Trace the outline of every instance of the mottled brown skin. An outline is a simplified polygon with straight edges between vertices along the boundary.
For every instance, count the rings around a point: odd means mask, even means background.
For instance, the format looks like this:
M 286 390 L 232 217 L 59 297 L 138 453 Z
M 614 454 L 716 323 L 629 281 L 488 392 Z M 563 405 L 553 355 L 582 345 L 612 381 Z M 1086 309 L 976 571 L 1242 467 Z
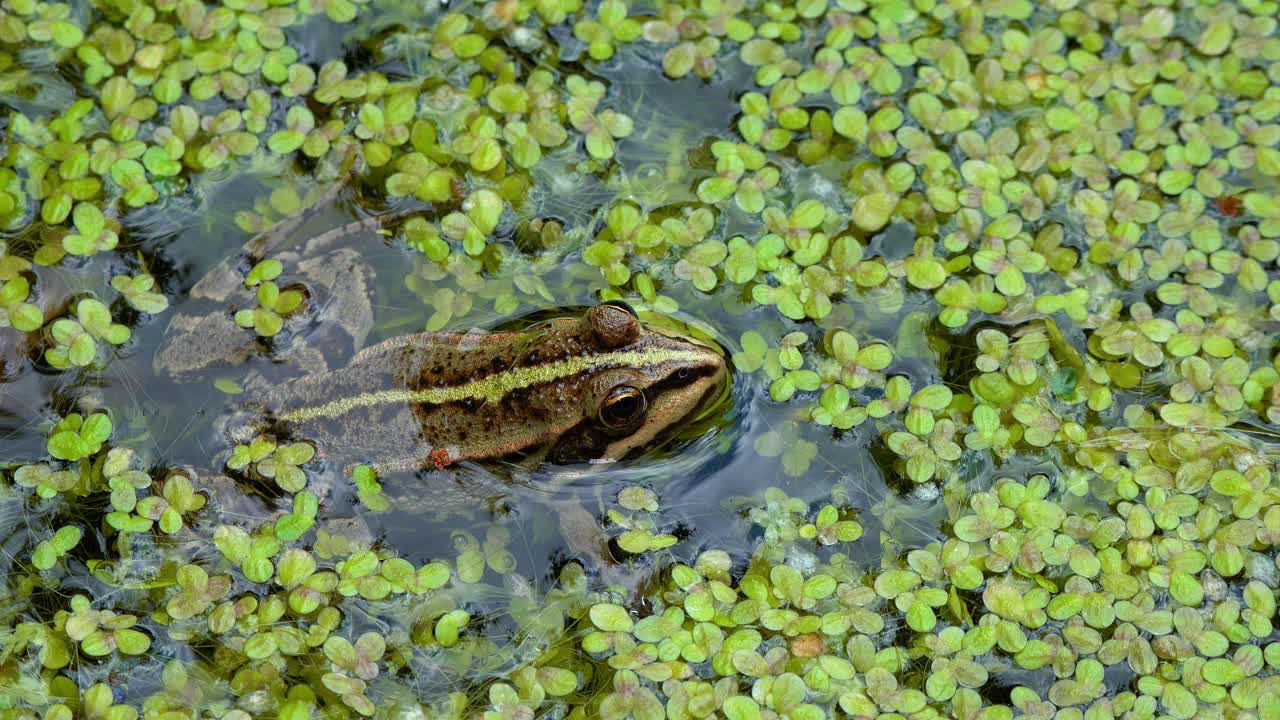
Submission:
M 723 390 L 726 368 L 721 354 L 690 340 L 644 329 L 632 314 L 614 305 L 599 305 L 581 316 L 552 319 L 523 331 L 486 334 L 426 333 L 390 339 L 360 352 L 346 368 L 296 379 L 265 392 L 261 405 L 262 418 L 284 434 L 307 438 L 344 463 L 369 463 L 382 470 L 401 470 L 446 465 L 468 460 L 543 458 L 556 464 L 616 459 L 679 425 Z M 664 350 L 695 352 L 696 359 L 665 362 L 642 368 L 605 365 L 551 382 L 539 382 L 511 392 L 496 401 L 469 399 L 441 404 L 397 402 L 357 408 L 337 416 L 292 422 L 287 419 L 296 410 L 342 397 L 366 396 L 390 389 L 413 391 L 453 387 L 503 373 L 527 371 L 570 358 L 606 358 L 610 352 Z M 636 388 L 645 394 L 648 412 L 633 428 L 609 428 L 598 419 L 599 408 L 613 389 L 620 386 Z

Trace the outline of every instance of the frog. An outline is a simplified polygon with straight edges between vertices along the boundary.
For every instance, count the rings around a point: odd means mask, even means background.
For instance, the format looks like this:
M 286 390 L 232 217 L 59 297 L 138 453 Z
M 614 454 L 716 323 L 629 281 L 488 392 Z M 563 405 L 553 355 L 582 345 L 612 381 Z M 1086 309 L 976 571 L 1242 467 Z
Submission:
M 445 467 L 459 462 L 497 460 L 562 464 L 612 462 L 653 443 L 694 415 L 722 393 L 728 368 L 722 351 L 690 337 L 641 322 L 635 310 L 621 301 L 609 301 L 538 322 L 522 330 L 498 332 L 430 332 L 394 337 L 361 350 L 344 368 L 297 378 L 269 388 L 254 402 L 256 419 L 231 429 L 232 437 L 244 438 L 267 426 L 280 436 L 301 436 L 381 472 Z
M 440 513 L 453 503 L 473 504 L 493 488 L 457 482 L 443 475 L 458 466 L 529 468 L 548 465 L 581 468 L 617 462 L 662 442 L 720 403 L 728 386 L 728 367 L 723 350 L 656 324 L 644 324 L 631 306 L 614 300 L 585 308 L 566 308 L 526 327 L 492 332 L 429 332 L 390 338 L 360 351 L 343 368 L 293 379 L 261 392 L 228 428 L 228 436 L 241 443 L 265 431 L 278 438 L 305 438 L 346 474 L 362 464 L 379 473 L 426 470 L 419 492 L 395 498 L 400 511 Z M 559 503 L 554 507 L 565 544 L 599 564 L 610 561 L 607 539 L 590 512 L 577 503 Z
M 249 442 L 260 434 L 311 442 L 320 458 L 348 477 L 362 464 L 379 473 L 419 471 L 423 481 L 414 496 L 394 498 L 397 509 L 438 514 L 455 505 L 472 507 L 492 494 L 493 484 L 454 483 L 439 476 L 473 466 L 526 469 L 547 465 L 582 467 L 616 462 L 670 437 L 726 397 L 729 370 L 725 352 L 715 343 L 644 321 L 625 301 L 557 309 L 545 317 L 513 329 L 428 332 L 392 337 L 364 348 L 373 323 L 368 299 L 374 276 L 351 248 L 332 247 L 333 238 L 320 238 L 273 255 L 295 269 L 313 309 L 289 341 L 293 376 L 269 384 L 258 377 L 217 427 L 228 445 Z M 246 257 L 221 265 L 194 287 L 192 293 L 210 312 L 178 315 L 154 359 L 157 371 L 179 381 L 197 377 L 218 363 L 240 364 L 261 349 L 251 331 L 233 324 L 234 303 L 224 299 L 241 291 L 243 273 L 263 248 L 247 248 Z M 577 553 L 601 565 L 611 560 L 606 537 L 592 513 L 574 502 L 555 507 L 564 541 Z

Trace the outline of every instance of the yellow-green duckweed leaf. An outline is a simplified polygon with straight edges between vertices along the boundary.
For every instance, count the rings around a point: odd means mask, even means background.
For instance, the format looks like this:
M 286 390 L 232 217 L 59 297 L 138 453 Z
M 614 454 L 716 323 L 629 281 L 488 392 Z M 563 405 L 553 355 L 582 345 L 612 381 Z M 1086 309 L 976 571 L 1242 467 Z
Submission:
M 590 618 L 597 628 L 610 632 L 629 632 L 634 625 L 634 621 L 623 607 L 610 603 L 599 603 L 592 606 L 590 612 Z

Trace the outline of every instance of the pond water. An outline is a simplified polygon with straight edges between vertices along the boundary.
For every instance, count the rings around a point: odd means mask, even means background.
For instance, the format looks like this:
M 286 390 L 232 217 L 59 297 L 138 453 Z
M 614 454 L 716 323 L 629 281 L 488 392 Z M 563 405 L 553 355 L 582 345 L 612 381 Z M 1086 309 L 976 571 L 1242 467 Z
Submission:
M 1276 617 L 1280 392 L 1280 194 L 1280 44 L 1274 3 L 801 0 L 399 2 L 395 0 L 111 0 L 65 3 L 0 1 L 0 719 L 246 717 L 667 718 L 1280 718 Z M 488 338 L 620 299 L 642 322 L 722 349 L 731 377 L 721 402 L 615 462 L 539 463 L 536 447 L 460 463 L 438 446 L 416 467 L 375 472 L 399 447 L 356 457 L 253 414 L 289 381 L 347 366 L 359 350 L 419 332 L 482 351 Z M 471 403 L 448 416 L 481 443 L 508 444 L 519 428 L 480 428 Z M 530 381 L 527 421 L 564 384 Z M 354 444 L 391 428 L 351 425 L 334 433 Z

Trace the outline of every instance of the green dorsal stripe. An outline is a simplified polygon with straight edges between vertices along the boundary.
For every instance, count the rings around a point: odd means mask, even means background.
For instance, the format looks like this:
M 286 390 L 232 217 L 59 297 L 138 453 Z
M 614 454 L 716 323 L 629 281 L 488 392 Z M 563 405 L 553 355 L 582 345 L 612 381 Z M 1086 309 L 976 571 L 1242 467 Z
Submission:
M 646 368 L 670 362 L 695 362 L 707 358 L 705 353 L 687 350 L 650 349 L 581 356 L 534 366 L 516 368 L 480 379 L 453 386 L 415 390 L 386 390 L 335 400 L 319 405 L 299 408 L 282 413 L 279 417 L 283 421 L 296 423 L 325 418 L 333 418 L 361 408 L 400 403 L 425 404 L 441 404 L 465 400 L 470 398 L 487 402 L 497 402 L 512 391 L 561 380 L 584 372 L 611 367 Z

